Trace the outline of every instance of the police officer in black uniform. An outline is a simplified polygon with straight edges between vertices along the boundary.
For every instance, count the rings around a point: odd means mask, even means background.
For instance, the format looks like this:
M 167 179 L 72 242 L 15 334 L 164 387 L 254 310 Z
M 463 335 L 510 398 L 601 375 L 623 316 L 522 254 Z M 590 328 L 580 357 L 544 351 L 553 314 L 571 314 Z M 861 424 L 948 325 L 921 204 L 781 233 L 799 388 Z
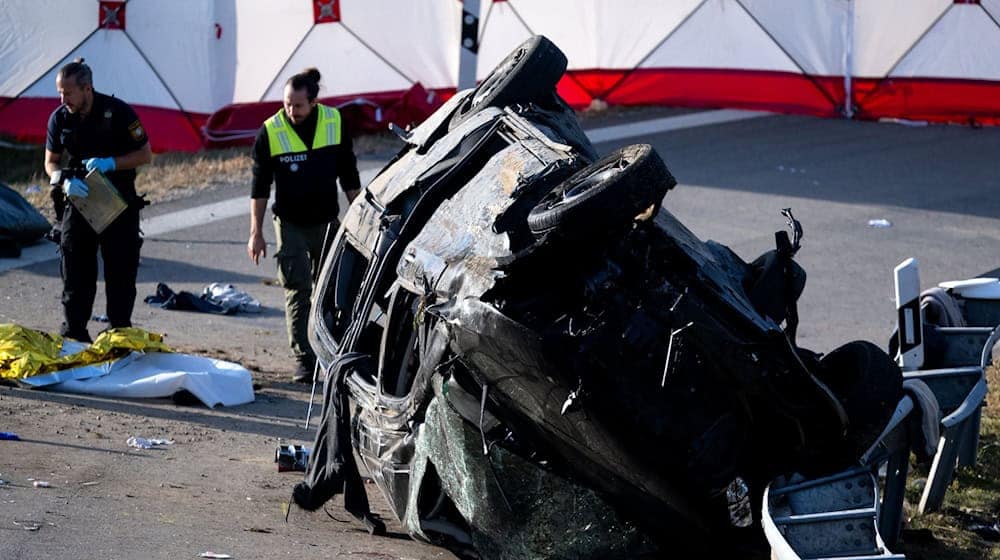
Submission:
M 274 221 L 277 243 L 278 276 L 286 295 L 286 320 L 290 345 L 297 363 L 293 381 L 307 382 L 312 379 L 316 358 L 309 344 L 307 332 L 312 289 L 327 232 L 332 236 L 338 226 L 337 179 L 350 202 L 360 191 L 360 180 L 351 139 L 342 126 L 339 110 L 317 103 L 320 74 L 314 67 L 290 77 L 284 88 L 284 106 L 260 128 L 253 151 L 253 183 L 251 195 L 251 231 L 247 246 L 247 253 L 255 264 L 267 253 L 263 233 L 263 220 L 272 182 L 275 186 Z
M 60 242 L 64 319 L 60 334 L 80 341 L 91 342 L 87 327 L 96 294 L 98 248 L 103 258 L 108 318 L 111 328 L 130 327 L 136 292 L 136 280 L 141 242 L 139 230 L 139 211 L 145 202 L 135 192 L 136 168 L 151 161 L 152 155 L 145 131 L 133 109 L 123 101 L 94 91 L 91 70 L 81 58 L 60 68 L 56 78 L 56 85 L 62 103 L 50 116 L 47 132 L 45 166 L 53 187 L 52 197 L 61 228 Z M 98 235 L 73 204 L 74 198 L 87 197 L 89 188 L 79 175 L 96 169 L 103 172 L 130 206 Z M 82 170 L 71 174 L 71 169 Z

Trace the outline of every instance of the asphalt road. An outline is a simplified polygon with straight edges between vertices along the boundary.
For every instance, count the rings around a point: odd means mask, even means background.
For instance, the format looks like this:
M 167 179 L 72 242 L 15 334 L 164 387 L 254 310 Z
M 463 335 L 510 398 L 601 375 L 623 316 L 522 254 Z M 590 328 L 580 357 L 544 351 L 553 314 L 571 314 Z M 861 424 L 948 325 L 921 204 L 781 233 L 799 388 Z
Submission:
M 909 256 L 919 259 L 923 287 L 943 281 L 1000 273 L 1000 129 L 956 127 L 919 127 L 783 116 L 768 116 L 601 143 L 601 154 L 628 143 L 651 142 L 680 182 L 663 204 L 700 237 L 720 241 L 749 261 L 773 246 L 773 232 L 785 226 L 779 210 L 790 206 L 806 230 L 798 260 L 810 276 L 800 304 L 799 343 L 822 353 L 853 339 L 867 339 L 883 346 L 894 321 L 892 267 Z M 256 268 L 245 255 L 249 215 L 241 215 L 147 236 L 143 250 L 134 320 L 138 327 L 167 334 L 166 342 L 186 351 L 223 356 L 250 367 L 264 384 L 258 404 L 226 412 L 254 425 L 237 444 L 243 466 L 263 479 L 276 436 L 303 443 L 311 437 L 310 431 L 293 428 L 305 413 L 307 393 L 279 382 L 293 370 L 285 336 L 282 290 L 273 284 L 274 259 Z M 54 332 L 60 324 L 58 261 L 51 260 L 0 272 L 0 323 L 10 322 Z M 223 317 L 161 310 L 142 303 L 141 298 L 154 292 L 157 282 L 198 294 L 210 282 L 233 283 L 259 299 L 265 308 L 260 315 Z M 381 548 L 319 514 L 303 517 L 311 531 L 331 531 L 331 536 L 299 535 L 300 542 L 313 542 L 310 554 L 282 551 L 294 557 L 327 557 L 323 547 L 339 547 L 340 552 Z M 148 209 L 149 218 L 247 195 L 247 185 L 230 185 Z M 32 551 L 73 550 L 86 526 L 78 533 L 49 531 L 41 548 L 20 536 L 17 558 L 34 558 Z M 384 554 L 357 558 L 446 558 L 450 554 L 395 538 Z M 2 389 L 0 409 L 9 419 L 41 398 L 22 390 Z M 286 495 L 285 478 L 265 481 L 255 492 Z M 98 407 L 91 399 L 59 396 L 58 407 Z M 67 500 L 62 513 L 83 516 L 89 506 Z M 175 519 L 198 510 L 199 505 L 176 502 Z M 169 403 L 156 415 L 172 417 L 175 430 L 184 424 L 183 414 L 173 417 Z M 0 451 L 0 473 L 17 468 L 17 463 Z M 242 521 L 280 527 L 272 502 L 266 521 Z M 225 533 L 227 515 L 210 514 L 220 535 Z M 101 550 L 142 551 L 141 541 Z M 172 557 L 205 544 L 200 543 L 152 557 Z M 43 426 L 23 427 L 34 438 L 46 438 Z M 869 228 L 871 219 L 889 219 L 891 228 Z M 596 119 L 587 125 L 604 126 L 632 122 L 626 115 L 620 123 Z M 280 530 L 266 543 L 279 548 L 286 537 Z M 202 436 L 222 445 L 230 439 L 215 432 Z M 260 427 L 279 417 L 282 433 Z M 104 299 L 100 292 L 94 313 L 103 313 Z M 234 538 L 229 552 L 248 545 Z M 268 227 L 269 255 L 273 254 L 273 231 Z M 651 111 L 650 119 L 678 113 Z M 385 504 L 373 495 L 375 508 L 385 511 Z M 147 527 L 133 516 L 130 527 Z M 377 168 L 382 162 L 368 161 L 362 167 Z M 0 424 L 0 430 L 18 430 L 18 426 Z M 224 459 L 211 468 L 231 468 Z M 157 502 L 173 499 L 151 492 Z M 280 414 L 268 407 L 280 401 Z M 105 325 L 93 322 L 92 334 Z M 77 557 L 102 557 L 81 552 Z M 70 450 L 66 461 L 77 461 Z M 0 558 L 4 549 L 0 533 Z
M 919 261 L 923 288 L 942 282 L 1000 273 L 1000 129 L 942 126 L 928 127 L 783 116 L 771 117 L 681 130 L 642 139 L 632 139 L 600 145 L 602 153 L 630 142 L 649 142 L 657 149 L 681 184 L 666 196 L 664 206 L 700 237 L 727 244 L 747 262 L 774 246 L 773 232 L 785 226 L 779 210 L 790 206 L 806 232 L 797 259 L 807 272 L 808 280 L 800 304 L 799 344 L 824 353 L 850 340 L 865 339 L 884 347 L 895 320 L 893 268 L 911 256 Z M 887 219 L 892 227 L 875 229 L 867 224 L 872 219 Z

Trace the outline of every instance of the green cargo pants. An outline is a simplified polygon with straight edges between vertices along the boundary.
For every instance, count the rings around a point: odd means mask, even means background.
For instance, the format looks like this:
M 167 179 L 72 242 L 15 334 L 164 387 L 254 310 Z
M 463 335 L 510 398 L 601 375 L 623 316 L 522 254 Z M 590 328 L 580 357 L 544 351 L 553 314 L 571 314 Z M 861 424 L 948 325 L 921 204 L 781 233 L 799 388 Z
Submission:
M 275 216 L 274 223 L 277 241 L 277 251 L 275 255 L 277 260 L 278 278 L 285 291 L 285 300 L 286 322 L 289 342 L 293 355 L 298 362 L 311 368 L 315 357 L 308 340 L 308 322 L 313 284 L 322 264 L 320 260 L 327 231 L 327 224 L 308 226 L 301 226 L 281 219 Z M 338 224 L 335 220 L 331 225 L 331 237 L 336 231 Z

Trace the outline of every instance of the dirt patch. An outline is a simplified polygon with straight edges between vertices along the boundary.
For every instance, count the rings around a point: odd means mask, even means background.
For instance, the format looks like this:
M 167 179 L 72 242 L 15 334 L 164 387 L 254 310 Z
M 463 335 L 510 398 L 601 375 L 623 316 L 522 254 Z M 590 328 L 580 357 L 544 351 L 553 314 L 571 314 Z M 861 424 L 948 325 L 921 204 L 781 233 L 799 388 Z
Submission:
M 309 389 L 255 375 L 264 387 L 258 390 L 256 402 L 238 407 L 211 409 L 200 406 L 177 406 L 168 399 L 109 399 L 0 387 L 0 431 L 15 431 L 22 440 L 0 442 L 0 559 L 66 558 L 93 559 L 122 558 L 196 558 L 205 551 L 229 554 L 238 559 L 291 557 L 299 559 L 326 558 L 453 558 L 446 553 L 406 539 L 372 486 L 370 497 L 376 512 L 388 520 L 393 538 L 371 538 L 350 516 L 342 513 L 338 497 L 327 505 L 337 522 L 321 510 L 310 514 L 293 507 L 288 524 L 284 517 L 292 486 L 301 479 L 302 473 L 279 473 L 273 459 L 276 446 L 290 443 L 311 445 L 315 423 L 307 430 L 303 425 Z M 129 436 L 168 439 L 174 443 L 146 450 L 128 447 Z

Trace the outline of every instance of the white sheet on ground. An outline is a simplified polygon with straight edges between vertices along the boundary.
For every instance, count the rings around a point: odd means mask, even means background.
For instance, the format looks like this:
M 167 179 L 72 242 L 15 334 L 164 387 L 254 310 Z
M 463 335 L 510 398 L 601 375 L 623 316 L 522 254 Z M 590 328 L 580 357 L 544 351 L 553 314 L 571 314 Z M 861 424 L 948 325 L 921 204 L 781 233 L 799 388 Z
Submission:
M 204 357 L 173 353 L 146 353 L 132 352 L 129 356 L 110 363 L 87 366 L 27 378 L 22 381 L 36 387 L 47 386 L 49 390 L 111 397 L 144 398 L 169 397 L 183 389 L 187 390 L 209 407 L 218 405 L 231 406 L 254 402 L 251 373 L 238 364 Z

